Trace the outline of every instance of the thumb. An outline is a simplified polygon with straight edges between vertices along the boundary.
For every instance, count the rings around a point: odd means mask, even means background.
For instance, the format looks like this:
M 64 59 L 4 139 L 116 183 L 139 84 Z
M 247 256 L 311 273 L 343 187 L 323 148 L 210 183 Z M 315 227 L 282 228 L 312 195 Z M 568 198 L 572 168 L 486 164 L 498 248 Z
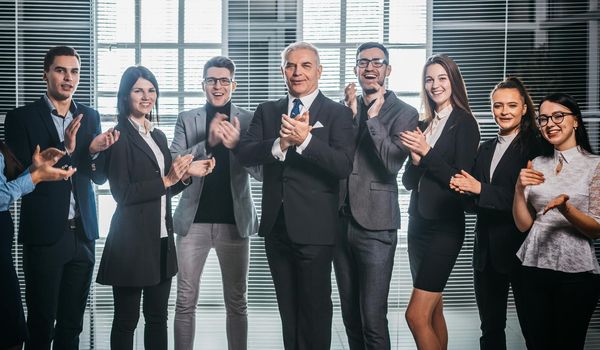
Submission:
M 40 154 L 40 148 L 39 143 L 38 146 L 37 144 L 34 152 L 34 156 L 36 156 Z
M 533 169 L 532 161 L 530 159 L 527 164 L 527 169 Z
M 472 179 L 474 178 L 469 174 L 469 173 L 464 170 L 461 170 L 461 174 L 467 178 Z
M 240 128 L 240 123 L 238 118 L 234 116 L 232 119 L 232 123 L 235 128 L 239 130 Z

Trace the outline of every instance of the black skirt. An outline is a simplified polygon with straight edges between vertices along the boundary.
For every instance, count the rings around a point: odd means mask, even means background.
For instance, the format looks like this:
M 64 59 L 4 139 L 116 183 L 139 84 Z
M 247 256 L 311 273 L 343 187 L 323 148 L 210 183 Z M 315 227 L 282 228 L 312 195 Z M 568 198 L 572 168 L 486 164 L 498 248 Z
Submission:
M 430 292 L 442 292 L 447 282 L 463 243 L 465 232 L 464 214 L 455 219 L 429 220 L 416 215 L 411 215 L 409 219 L 408 235 L 407 239 L 410 267 L 413 280 L 413 287 Z
M 0 291 L 0 348 L 12 347 L 25 341 L 27 336 L 27 330 L 20 293 L 18 280 L 12 257 L 12 251 L 14 235 L 14 225 L 9 211 L 0 211 L 0 277 L 2 284 Z

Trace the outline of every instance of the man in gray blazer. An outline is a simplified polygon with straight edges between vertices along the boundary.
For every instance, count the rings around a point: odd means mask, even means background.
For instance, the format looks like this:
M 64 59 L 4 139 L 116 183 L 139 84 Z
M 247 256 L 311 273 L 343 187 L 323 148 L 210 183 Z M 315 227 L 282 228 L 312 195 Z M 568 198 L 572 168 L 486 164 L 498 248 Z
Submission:
M 355 125 L 358 129 L 357 147 L 354 154 L 353 170 L 348 179 L 342 181 L 340 195 L 340 214 L 343 218 L 344 230 L 334 250 L 334 265 L 341 303 L 342 313 L 350 349 L 390 349 L 390 343 L 387 318 L 387 302 L 397 240 L 397 230 L 400 226 L 400 213 L 398 201 L 397 175 L 409 153 L 400 143 L 400 132 L 417 128 L 418 114 L 415 109 L 397 98 L 394 92 L 385 89 L 385 79 L 391 72 L 388 51 L 382 44 L 368 41 L 357 48 L 355 71 L 363 94 L 358 97 L 355 84 L 349 84 L 345 90 L 345 104 L 352 109 Z
M 260 181 L 261 167 L 249 169 L 242 167 L 231 150 L 238 145 L 241 131 L 246 130 L 253 115 L 231 103 L 231 94 L 237 85 L 234 79 L 235 65 L 228 57 L 216 56 L 207 61 L 204 67 L 202 85 L 208 101 L 203 107 L 183 112 L 178 116 L 171 148 L 172 155 L 192 154 L 197 158 L 215 157 L 216 164 L 211 174 L 197 179 L 184 191 L 173 216 L 174 230 L 178 235 L 176 241 L 179 269 L 177 277 L 177 296 L 174 326 L 175 332 L 175 349 L 193 349 L 195 326 L 195 311 L 198 299 L 200 278 L 209 252 L 214 247 L 220 264 L 226 310 L 226 329 L 229 349 L 247 349 L 247 301 L 246 296 L 249 256 L 249 236 L 257 232 L 258 226 L 256 211 L 251 198 L 249 179 L 249 172 Z

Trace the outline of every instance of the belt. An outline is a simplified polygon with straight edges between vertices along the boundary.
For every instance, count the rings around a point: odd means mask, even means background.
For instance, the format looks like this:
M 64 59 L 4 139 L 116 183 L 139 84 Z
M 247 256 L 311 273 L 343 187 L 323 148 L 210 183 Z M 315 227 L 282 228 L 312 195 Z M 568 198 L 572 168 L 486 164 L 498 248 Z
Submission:
M 67 228 L 71 230 L 75 230 L 82 224 L 77 216 L 76 218 L 70 219 L 67 220 Z

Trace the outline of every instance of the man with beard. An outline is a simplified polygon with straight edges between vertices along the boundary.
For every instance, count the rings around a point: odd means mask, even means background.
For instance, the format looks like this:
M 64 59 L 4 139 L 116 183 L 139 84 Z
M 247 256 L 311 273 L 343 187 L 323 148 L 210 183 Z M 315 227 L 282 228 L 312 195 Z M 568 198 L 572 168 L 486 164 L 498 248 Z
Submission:
M 390 349 L 390 342 L 387 317 L 387 302 L 397 240 L 397 231 L 400 227 L 400 212 L 398 202 L 397 175 L 409 153 L 400 143 L 400 132 L 417 128 L 418 114 L 415 109 L 397 98 L 394 92 L 385 89 L 385 78 L 389 76 L 392 68 L 389 64 L 388 50 L 380 43 L 368 42 L 358 46 L 354 70 L 362 90 L 362 95 L 358 96 L 354 82 L 345 88 L 345 104 L 353 110 L 354 125 L 358 128 L 357 145 L 354 155 L 353 170 L 349 177 L 341 182 L 340 200 L 344 231 L 334 249 L 334 265 L 341 303 L 342 313 L 350 349 Z

